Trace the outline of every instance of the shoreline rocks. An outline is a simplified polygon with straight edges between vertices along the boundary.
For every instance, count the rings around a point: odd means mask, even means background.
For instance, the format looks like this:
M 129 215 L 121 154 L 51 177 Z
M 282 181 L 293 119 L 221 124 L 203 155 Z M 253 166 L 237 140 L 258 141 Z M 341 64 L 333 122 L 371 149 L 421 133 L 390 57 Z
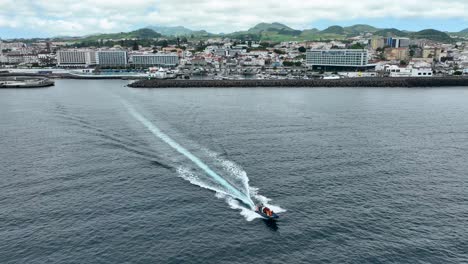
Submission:
M 332 80 L 319 79 L 301 80 L 213 80 L 140 80 L 127 85 L 133 88 L 185 88 L 208 87 L 218 88 L 241 87 L 249 88 L 254 87 L 405 87 L 409 88 L 414 87 L 436 87 L 459 86 L 468 86 L 468 78 L 464 77 L 431 77 L 429 78 L 351 78 Z

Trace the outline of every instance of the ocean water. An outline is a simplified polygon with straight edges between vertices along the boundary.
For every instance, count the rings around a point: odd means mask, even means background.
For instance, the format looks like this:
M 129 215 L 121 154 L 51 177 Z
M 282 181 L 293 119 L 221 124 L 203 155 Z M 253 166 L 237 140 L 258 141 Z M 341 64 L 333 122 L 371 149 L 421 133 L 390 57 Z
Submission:
M 251 89 L 243 88 L 221 89 L 133 89 L 125 87 L 126 81 L 58 80 L 53 88 L 23 90 L 0 90 L 0 263 L 468 263 L 468 88 L 416 89 L 329 89 L 285 88 Z M 249 207 L 259 201 L 269 205 L 282 217 L 276 223 L 259 218 Z

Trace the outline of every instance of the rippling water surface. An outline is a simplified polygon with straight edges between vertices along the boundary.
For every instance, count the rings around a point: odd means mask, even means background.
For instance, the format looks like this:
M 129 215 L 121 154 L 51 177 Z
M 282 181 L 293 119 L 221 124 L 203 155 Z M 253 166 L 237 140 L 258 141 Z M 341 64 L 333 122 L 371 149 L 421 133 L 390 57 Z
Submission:
M 204 89 L 130 89 L 121 81 L 58 80 L 53 88 L 25 90 L 0 90 L 0 263 L 468 263 L 468 90 L 463 88 L 419 89 Z M 281 214 L 281 220 L 276 223 L 261 220 L 250 208 L 250 204 L 264 202 Z

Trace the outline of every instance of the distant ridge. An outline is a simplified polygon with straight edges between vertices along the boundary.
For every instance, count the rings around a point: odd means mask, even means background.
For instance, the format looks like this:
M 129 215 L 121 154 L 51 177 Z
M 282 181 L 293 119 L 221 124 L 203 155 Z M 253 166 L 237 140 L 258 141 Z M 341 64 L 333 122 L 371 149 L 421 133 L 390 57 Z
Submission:
M 128 32 L 113 33 L 107 34 L 99 34 L 87 36 L 82 38 L 83 41 L 95 41 L 99 40 L 118 39 L 148 39 L 159 38 L 163 36 L 159 33 L 151 29 L 146 28 L 142 28 L 134 31 Z
M 465 29 L 459 32 L 462 33 L 468 33 L 468 28 Z
M 147 28 L 151 29 L 166 36 L 192 36 L 190 35 L 199 36 L 206 36 L 215 35 L 204 30 L 195 31 L 182 26 L 172 26 L 174 27 L 166 26 L 148 26 Z
M 271 23 L 259 23 L 245 31 L 241 31 L 230 33 L 226 33 L 215 34 L 202 30 L 195 31 L 182 26 L 150 26 L 130 32 L 126 32 L 107 34 L 98 34 L 89 36 L 75 37 L 69 37 L 68 40 L 87 41 L 93 41 L 109 39 L 152 39 L 164 37 L 169 37 L 184 36 L 188 38 L 202 39 L 216 37 L 222 37 L 242 40 L 243 41 L 269 41 L 273 42 L 294 41 L 305 41 L 343 40 L 349 37 L 353 37 L 371 33 L 375 36 L 390 37 L 405 37 L 430 40 L 450 43 L 454 41 L 447 33 L 432 29 L 427 29 L 416 32 L 406 31 L 393 28 L 385 28 L 381 29 L 365 24 L 358 24 L 345 27 L 337 25 L 331 26 L 321 31 L 315 28 L 302 30 L 298 30 L 278 22 Z M 468 34 L 468 29 L 452 35 L 461 34 Z

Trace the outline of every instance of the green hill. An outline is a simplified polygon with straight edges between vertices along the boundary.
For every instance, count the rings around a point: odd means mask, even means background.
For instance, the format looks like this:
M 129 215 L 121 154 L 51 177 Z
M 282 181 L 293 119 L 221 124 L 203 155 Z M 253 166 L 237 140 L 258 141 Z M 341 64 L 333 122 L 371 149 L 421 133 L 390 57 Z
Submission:
M 468 33 L 468 28 L 466 29 L 465 29 L 459 32 L 460 33 Z
M 390 37 L 408 37 L 414 39 L 424 39 L 441 42 L 449 43 L 453 42 L 453 40 L 447 33 L 432 29 L 428 29 L 416 32 L 408 32 L 398 30 L 398 29 L 391 28 L 389 29 L 383 29 L 378 31 L 373 34 L 377 36 Z
M 252 28 L 250 28 L 247 32 L 252 34 L 264 34 L 271 35 L 271 33 L 281 35 L 297 36 L 301 34 L 303 32 L 299 30 L 295 30 L 283 24 L 275 22 L 276 23 L 262 23 L 258 24 Z
M 169 36 L 174 36 L 191 35 L 194 31 L 191 30 L 182 26 L 167 27 L 163 26 L 149 26 L 148 28 L 153 30 L 164 35 Z
M 411 33 L 410 36 L 412 38 L 422 39 L 426 39 L 441 42 L 449 43 L 453 42 L 453 40 L 447 33 L 432 29 L 428 29 L 417 32 Z
M 148 39 L 159 38 L 163 36 L 159 33 L 154 31 L 154 30 L 146 28 L 142 28 L 144 29 L 139 29 L 134 31 L 108 34 L 98 34 L 89 36 L 82 39 L 79 41 L 88 41 L 107 40 L 114 39 L 112 40 L 123 39 Z
M 382 29 L 375 32 L 374 31 L 374 35 L 378 36 L 387 37 L 408 37 L 408 33 L 404 32 L 394 28 L 390 28 L 388 29 Z
M 349 34 L 356 34 L 369 33 L 373 33 L 378 31 L 379 29 L 369 25 L 362 24 L 358 24 L 356 25 L 355 25 L 347 27 L 344 28 L 345 32 Z
M 169 27 L 163 26 L 149 26 L 148 28 L 160 33 L 165 36 L 186 36 L 203 37 L 208 37 L 216 35 L 203 30 L 199 30 L 199 31 L 189 29 L 182 26 Z
M 340 26 L 331 26 L 326 29 L 320 32 L 322 34 L 331 34 L 344 35 L 346 33 L 344 28 Z
M 276 23 L 260 23 L 246 31 L 240 31 L 225 35 L 228 37 L 244 40 L 254 40 L 259 41 L 257 40 L 272 41 L 286 41 L 294 39 L 301 35 L 302 31 L 293 29 L 283 24 L 275 22 Z
M 265 31 L 295 31 L 295 30 L 285 25 L 280 23 L 275 22 L 273 23 L 260 23 L 256 25 L 248 30 L 249 33 L 259 33 Z

